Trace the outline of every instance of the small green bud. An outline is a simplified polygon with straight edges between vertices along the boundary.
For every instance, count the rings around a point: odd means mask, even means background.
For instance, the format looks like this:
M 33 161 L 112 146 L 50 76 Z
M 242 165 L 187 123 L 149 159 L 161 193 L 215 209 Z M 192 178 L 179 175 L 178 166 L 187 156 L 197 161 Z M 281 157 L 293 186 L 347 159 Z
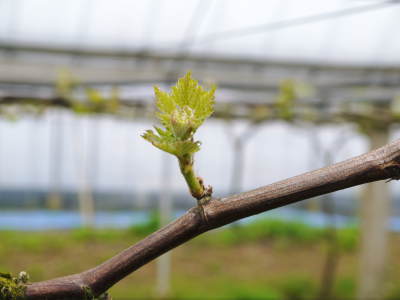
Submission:
M 185 140 L 189 138 L 190 138 L 193 133 L 194 129 L 194 123 L 193 121 L 194 115 L 193 111 L 190 107 L 186 106 L 182 107 L 184 108 L 178 108 L 172 112 L 171 121 L 171 128 L 174 135 L 176 137 L 181 140 Z
M 26 284 L 29 280 L 29 276 L 27 272 L 23 271 L 21 271 L 18 276 L 19 283 L 20 282 Z

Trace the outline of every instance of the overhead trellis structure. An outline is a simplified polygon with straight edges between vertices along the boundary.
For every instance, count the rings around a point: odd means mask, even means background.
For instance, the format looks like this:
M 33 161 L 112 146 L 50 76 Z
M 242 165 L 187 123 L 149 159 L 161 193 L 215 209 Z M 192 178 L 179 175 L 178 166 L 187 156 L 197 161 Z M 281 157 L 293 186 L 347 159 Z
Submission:
M 272 103 L 216 103 L 215 107 L 215 111 L 211 118 L 230 120 L 235 119 L 241 119 L 256 123 L 268 121 L 279 120 L 291 122 L 309 122 L 317 124 L 332 123 L 343 123 L 347 122 L 359 124 L 362 130 L 372 126 L 377 128 L 386 127 L 400 122 L 400 113 L 391 106 L 365 103 L 345 103 L 336 108 L 323 107 L 307 104 L 298 104 L 286 107 L 278 102 Z M 0 98 L 0 116 L 8 118 L 14 118 L 24 114 L 34 114 L 39 115 L 48 109 L 53 108 L 58 108 L 70 110 L 80 114 L 105 114 L 114 116 L 119 118 L 132 119 L 152 118 L 154 116 L 155 108 L 146 98 L 140 99 L 118 99 L 116 103 L 106 97 L 100 102 L 94 102 L 86 98 L 79 100 L 73 100 L 66 98 L 59 97 L 49 98 L 8 96 L 4 96 Z
M 370 88 L 362 94 L 358 91 L 359 96 L 371 97 L 371 90 L 373 97 L 388 97 L 388 90 L 399 91 L 398 86 L 400 82 L 400 66 L 355 65 L 343 64 L 327 64 L 312 62 L 265 60 L 253 58 L 199 55 L 193 54 L 189 55 L 185 52 L 172 53 L 140 51 L 120 51 L 100 49 L 88 49 L 27 45 L 0 44 L 0 80 L 2 84 L 31 86 L 35 87 L 52 85 L 61 66 L 67 66 L 69 71 L 83 82 L 88 84 L 100 86 L 111 84 L 125 86 L 131 86 L 164 82 L 173 83 L 183 69 L 191 69 L 200 78 L 217 82 L 220 87 L 232 90 L 266 92 L 274 91 L 277 83 L 286 78 L 290 78 L 309 83 L 319 90 L 329 93 L 340 88 L 339 95 L 349 96 L 354 88 Z M 379 87 L 385 87 L 385 93 Z
M 218 89 L 215 118 L 246 119 L 257 122 L 278 119 L 310 121 L 318 123 L 337 122 L 353 122 L 386 126 L 400 121 L 400 110 L 398 97 L 400 96 L 400 67 L 385 67 L 354 65 L 333 65 L 314 63 L 282 62 L 240 58 L 229 58 L 181 54 L 117 51 L 98 49 L 88 49 L 45 47 L 34 45 L 8 45 L 2 44 L 0 48 L 4 53 L 0 58 L 0 106 L 4 108 L 17 103 L 29 108 L 23 111 L 32 111 L 32 105 L 42 109 L 50 106 L 61 107 L 81 112 L 106 113 L 130 118 L 147 117 L 153 113 L 151 86 L 155 84 L 166 85 L 172 84 L 183 71 L 191 69 L 195 77 L 206 83 L 217 83 Z M 74 88 L 77 100 L 61 95 L 56 88 L 60 71 L 60 65 L 64 65 L 70 74 L 80 82 Z M 293 98 L 291 103 L 283 103 L 279 98 L 291 91 L 294 94 L 288 97 Z M 111 100 L 112 96 L 109 87 L 118 87 L 118 99 Z M 95 89 L 103 92 L 93 95 Z M 289 115 L 283 110 L 290 110 Z

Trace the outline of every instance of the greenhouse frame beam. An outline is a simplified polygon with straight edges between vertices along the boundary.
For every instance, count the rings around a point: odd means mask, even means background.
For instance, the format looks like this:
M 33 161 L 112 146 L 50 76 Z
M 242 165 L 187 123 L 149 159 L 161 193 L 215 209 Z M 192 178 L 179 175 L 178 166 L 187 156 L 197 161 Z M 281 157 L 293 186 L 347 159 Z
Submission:
M 132 51 L 122 51 L 103 49 L 88 49 L 61 47 L 48 47 L 37 45 L 13 45 L 2 43 L 0 47 L 0 73 L 0 82 L 12 82 L 37 85 L 44 84 L 50 84 L 54 81 L 62 65 L 83 82 L 94 82 L 112 84 L 136 84 L 175 81 L 183 69 L 190 69 L 199 78 L 223 84 L 233 89 L 258 89 L 275 85 L 285 78 L 289 78 L 307 82 L 314 85 L 347 85 L 351 84 L 392 86 L 400 84 L 400 66 L 386 66 L 335 64 L 289 61 L 280 61 L 264 59 L 254 59 L 239 57 L 224 57 L 212 55 L 176 53 L 152 52 L 144 50 Z

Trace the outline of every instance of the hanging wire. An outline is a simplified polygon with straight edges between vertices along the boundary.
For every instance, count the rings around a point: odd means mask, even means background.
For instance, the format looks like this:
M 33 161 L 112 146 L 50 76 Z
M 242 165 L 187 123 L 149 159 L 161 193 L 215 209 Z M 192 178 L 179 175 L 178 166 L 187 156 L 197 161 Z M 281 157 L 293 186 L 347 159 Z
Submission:
M 399 41 L 396 37 L 395 39 L 396 33 L 392 30 L 395 28 L 400 17 L 399 11 L 396 11 L 396 14 L 391 16 L 390 19 L 386 20 L 383 32 L 378 36 L 380 37 L 376 39 L 376 43 L 375 44 L 376 46 L 371 56 L 370 60 L 371 64 L 376 64 L 380 62 L 383 57 L 386 55 L 382 55 L 382 51 L 384 53 L 385 50 L 390 49 L 393 44 Z M 381 46 L 386 45 L 383 47 Z
M 226 15 L 229 8 L 229 6 L 225 6 L 226 2 L 225 0 L 218 0 L 220 1 L 215 1 L 213 4 L 214 8 L 212 11 L 214 16 L 212 19 L 212 21 L 207 23 L 207 26 L 203 26 L 206 28 L 212 28 L 215 30 L 216 28 L 220 28 L 225 15 Z M 210 42 L 207 46 L 208 51 L 209 50 L 213 47 L 214 47 L 214 43 Z
M 20 17 L 21 4 L 20 0 L 11 0 L 7 3 L 9 3 L 9 17 L 7 25 L 6 40 L 9 42 L 14 42 L 16 41 L 16 37 L 19 25 Z
M 389 0 L 367 5 L 353 7 L 329 12 L 301 17 L 280 21 L 242 28 L 234 29 L 208 35 L 195 39 L 188 38 L 186 43 L 195 44 L 200 44 L 236 38 L 258 34 L 265 33 L 265 32 L 278 30 L 319 22 L 325 21 L 337 18 L 341 18 L 376 10 L 387 8 L 400 3 L 400 0 Z
M 76 27 L 76 39 L 77 45 L 81 45 L 82 46 L 88 38 L 89 29 L 90 25 L 90 21 L 93 8 L 93 4 L 92 0 L 86 0 L 81 4 L 80 9 L 80 13 L 78 16 Z
M 334 34 L 336 31 L 336 33 L 342 28 L 339 28 L 341 24 L 338 26 L 336 22 L 332 22 L 329 24 L 329 28 L 325 29 L 326 34 L 324 34 L 319 46 L 316 52 L 323 53 L 326 59 L 327 59 L 327 57 L 331 55 L 332 51 L 333 48 L 338 39 L 337 38 L 338 34 Z M 347 0 L 341 0 L 340 6 L 341 5 L 345 4 Z
M 283 0 L 279 1 L 277 6 L 274 10 L 272 16 L 277 17 L 283 16 L 284 14 L 288 9 L 288 0 Z M 276 36 L 275 36 L 272 35 L 265 38 L 264 39 L 263 43 L 270 53 L 273 47 L 276 46 Z
M 145 23 L 143 26 L 142 35 L 141 42 L 142 40 L 142 50 L 146 50 L 151 47 L 152 39 L 154 36 L 158 22 L 155 22 L 154 19 L 158 19 L 160 15 L 161 8 L 162 2 L 159 0 L 151 0 L 149 4 L 148 5 L 146 14 Z
M 185 31 L 180 45 L 180 50 L 189 50 L 188 47 L 195 43 L 197 38 L 197 35 L 203 25 L 204 25 L 206 20 L 206 16 L 215 0 L 203 1 L 205 0 L 198 0 L 197 4 L 194 10 L 193 9 L 193 14 Z
M 197 38 L 197 34 L 207 19 L 207 14 L 210 10 L 215 1 L 216 0 L 207 0 L 209 1 L 202 0 L 198 0 L 197 4 L 194 9 L 190 20 L 184 32 L 183 37 L 180 43 L 175 52 L 181 55 L 181 59 L 178 63 L 172 62 L 169 68 L 169 72 L 166 72 L 167 76 L 166 80 L 172 77 L 176 77 L 175 75 L 180 72 L 183 67 L 185 63 L 185 58 L 189 57 L 190 55 L 192 45 L 194 44 Z

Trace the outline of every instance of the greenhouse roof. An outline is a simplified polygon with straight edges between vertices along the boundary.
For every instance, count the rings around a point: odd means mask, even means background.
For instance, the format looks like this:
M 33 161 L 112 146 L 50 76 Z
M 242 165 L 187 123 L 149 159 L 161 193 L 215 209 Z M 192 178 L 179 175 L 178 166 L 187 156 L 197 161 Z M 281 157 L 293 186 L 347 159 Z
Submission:
M 83 49 L 111 49 L 121 51 L 141 51 L 171 53 L 182 53 L 198 55 L 242 57 L 265 60 L 294 61 L 349 64 L 400 66 L 400 41 L 397 37 L 400 20 L 400 1 L 396 0 L 389 1 L 333 0 L 329 1 L 307 0 L 300 1 L 288 0 L 241 0 L 237 1 L 219 0 L 154 0 L 144 1 L 122 0 L 76 0 L 62 1 L 40 0 L 5 0 L 0 2 L 0 40 L 2 45 L 35 45 L 65 47 Z

